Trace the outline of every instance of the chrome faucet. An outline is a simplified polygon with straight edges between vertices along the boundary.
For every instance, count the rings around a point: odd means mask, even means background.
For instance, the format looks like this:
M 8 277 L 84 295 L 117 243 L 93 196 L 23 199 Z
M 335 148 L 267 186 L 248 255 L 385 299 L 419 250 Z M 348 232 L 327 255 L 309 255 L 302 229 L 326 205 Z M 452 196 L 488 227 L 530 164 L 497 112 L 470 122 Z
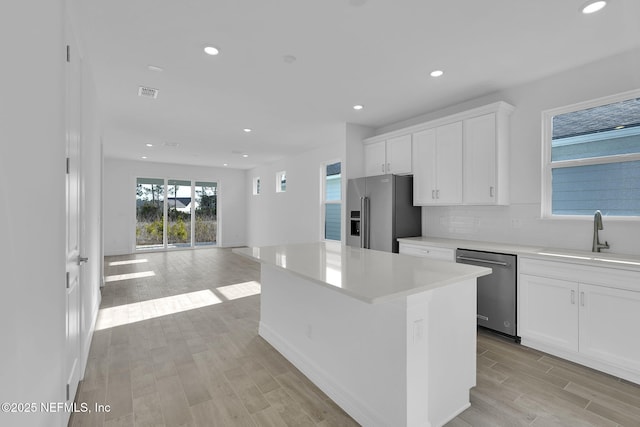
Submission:
M 603 229 L 603 225 L 601 212 L 597 209 L 594 215 L 593 243 L 592 246 L 592 252 L 599 252 L 603 249 L 609 249 L 610 247 L 607 241 L 603 244 L 600 243 L 599 238 L 598 231 Z

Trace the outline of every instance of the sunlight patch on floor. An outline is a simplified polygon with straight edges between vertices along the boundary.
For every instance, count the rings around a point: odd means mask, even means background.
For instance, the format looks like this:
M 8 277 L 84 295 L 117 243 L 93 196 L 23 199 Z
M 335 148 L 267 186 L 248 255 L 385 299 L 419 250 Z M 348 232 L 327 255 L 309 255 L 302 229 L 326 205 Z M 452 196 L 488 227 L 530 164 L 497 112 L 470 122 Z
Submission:
M 101 330 L 177 313 L 217 304 L 223 302 L 209 289 L 134 303 L 100 309 L 98 315 L 96 326 L 96 330 Z
M 107 265 L 112 266 L 117 266 L 134 264 L 147 263 L 149 259 L 131 259 L 133 260 L 115 261 L 111 262 Z
M 105 283 L 113 282 L 118 281 L 135 279 L 155 276 L 155 271 L 145 271 L 141 272 L 131 273 L 125 274 L 105 276 Z
M 260 294 L 261 290 L 260 283 L 254 281 L 250 281 L 226 286 L 218 287 L 217 286 L 216 291 L 220 292 L 225 298 L 229 300 L 233 300 L 250 296 Z

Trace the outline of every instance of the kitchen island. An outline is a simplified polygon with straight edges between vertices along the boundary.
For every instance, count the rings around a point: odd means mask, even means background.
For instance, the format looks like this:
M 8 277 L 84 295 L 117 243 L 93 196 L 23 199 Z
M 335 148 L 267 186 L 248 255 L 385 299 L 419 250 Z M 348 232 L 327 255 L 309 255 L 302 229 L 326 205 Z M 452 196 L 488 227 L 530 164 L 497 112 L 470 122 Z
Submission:
M 441 426 L 469 406 L 469 389 L 475 385 L 476 355 L 476 278 L 492 272 L 487 268 L 444 262 L 345 246 L 330 242 L 237 249 L 233 251 L 261 262 L 261 308 L 259 334 L 358 422 L 365 426 Z

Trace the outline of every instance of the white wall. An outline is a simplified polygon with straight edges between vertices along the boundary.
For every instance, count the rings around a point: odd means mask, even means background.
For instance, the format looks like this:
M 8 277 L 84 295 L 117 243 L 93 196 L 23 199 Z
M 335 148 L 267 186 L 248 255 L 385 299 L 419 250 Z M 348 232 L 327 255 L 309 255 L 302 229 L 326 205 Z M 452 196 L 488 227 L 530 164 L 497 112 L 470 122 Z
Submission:
M 247 242 L 249 246 L 262 246 L 280 244 L 319 241 L 322 236 L 320 187 L 321 181 L 321 167 L 323 163 L 336 160 L 345 161 L 345 129 L 342 125 L 336 132 L 335 141 L 328 141 L 325 146 L 302 153 L 290 156 L 274 163 L 260 166 L 246 172 L 246 183 L 244 191 L 247 202 Z M 284 170 L 287 174 L 287 192 L 276 193 L 276 173 Z M 260 176 L 262 190 L 260 195 L 252 195 L 253 178 Z M 343 179 L 343 195 L 346 184 Z
M 63 4 L 61 0 L 43 0 L 35 2 L 14 2 L 0 13 L 0 38 L 4 60 L 0 85 L 0 183 L 0 234 L 2 241 L 0 248 L 0 324 L 2 328 L 2 349 L 0 353 L 0 402 L 64 402 L 63 362 L 65 327 L 65 192 L 64 71 Z M 0 413 L 0 425 L 23 426 L 55 426 L 61 423 L 61 416 L 39 413 L 29 415 Z
M 190 166 L 105 158 L 104 165 L 104 213 L 105 255 L 129 254 L 135 252 L 135 190 L 137 177 L 197 180 L 217 182 L 219 187 L 218 222 L 218 246 L 240 246 L 246 243 L 245 227 L 246 223 L 245 172 L 241 170 L 224 168 Z
M 100 287 L 102 280 L 103 263 L 102 246 L 102 156 L 101 131 L 97 108 L 97 95 L 91 71 L 87 61 L 83 59 L 82 76 L 82 104 L 81 175 L 82 212 L 81 225 L 81 254 L 90 260 L 81 267 L 81 343 L 82 347 L 81 362 L 81 368 L 83 373 L 88 356 L 92 337 L 101 299 Z
M 345 175 L 347 179 L 358 178 L 364 176 L 364 155 L 362 143 L 364 139 L 374 135 L 374 129 L 369 127 L 348 123 L 345 125 L 346 142 L 346 171 Z
M 423 207 L 423 235 L 443 237 L 502 242 L 584 250 L 591 250 L 593 224 L 591 217 L 580 220 L 540 219 L 542 145 L 541 126 L 541 111 L 640 88 L 640 50 L 635 50 L 537 81 L 467 102 L 453 107 L 379 129 L 376 133 L 382 133 L 499 100 L 507 101 L 517 107 L 511 117 L 510 152 L 511 205 L 507 207 Z M 602 242 L 607 239 L 611 247 L 610 252 L 629 254 L 640 254 L 640 221 L 614 219 L 604 217 L 604 230 L 600 232 Z

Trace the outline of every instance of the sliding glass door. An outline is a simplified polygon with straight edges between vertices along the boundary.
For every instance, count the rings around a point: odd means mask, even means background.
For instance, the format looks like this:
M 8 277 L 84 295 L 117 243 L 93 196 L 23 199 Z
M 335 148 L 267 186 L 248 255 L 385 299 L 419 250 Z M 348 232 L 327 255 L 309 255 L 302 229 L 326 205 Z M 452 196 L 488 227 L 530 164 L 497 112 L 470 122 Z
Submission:
M 167 194 L 167 242 L 169 247 L 191 247 L 191 221 L 192 199 L 192 188 L 191 181 L 168 179 Z
M 199 246 L 211 246 L 217 243 L 217 226 L 218 186 L 216 182 L 155 178 L 138 178 L 136 182 L 136 250 L 162 249 L 173 248 L 185 248 Z
M 164 248 L 164 179 L 137 178 L 136 187 L 136 249 L 155 249 Z
M 217 235 L 217 183 L 213 182 L 197 182 L 195 184 L 195 246 L 213 245 L 216 243 Z

